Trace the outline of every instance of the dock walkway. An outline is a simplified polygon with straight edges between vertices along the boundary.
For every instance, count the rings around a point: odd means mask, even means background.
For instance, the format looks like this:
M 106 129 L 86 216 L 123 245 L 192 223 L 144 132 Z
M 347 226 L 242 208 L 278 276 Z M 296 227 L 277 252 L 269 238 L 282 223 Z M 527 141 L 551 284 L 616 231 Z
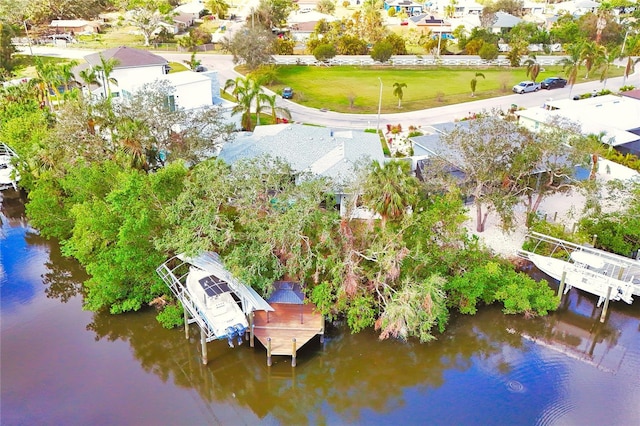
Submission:
M 320 334 L 322 342 L 324 331 L 324 319 L 322 315 L 316 312 L 313 304 L 270 303 L 275 310 L 271 312 L 261 311 L 254 311 L 251 323 L 251 341 L 253 346 L 253 336 L 257 337 L 260 342 L 267 350 L 267 363 L 271 366 L 271 355 L 277 355 L 292 356 L 292 365 L 295 367 L 296 351 L 316 336 Z

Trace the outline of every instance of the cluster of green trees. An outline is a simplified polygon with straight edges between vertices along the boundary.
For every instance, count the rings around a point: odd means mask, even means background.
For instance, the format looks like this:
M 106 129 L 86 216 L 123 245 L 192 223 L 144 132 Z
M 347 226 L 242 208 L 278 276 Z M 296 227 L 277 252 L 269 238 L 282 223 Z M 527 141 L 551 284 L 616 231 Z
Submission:
M 464 209 L 457 191 L 426 186 L 410 175 L 407 162 L 362 164 L 350 185 L 340 186 L 330 180 L 298 173 L 276 158 L 262 158 L 229 166 L 216 159 L 203 160 L 218 144 L 232 136 L 216 109 L 192 113 L 169 108 L 166 101 L 172 89 L 161 83 L 147 86 L 117 105 L 108 100 L 88 102 L 79 95 L 57 105 L 55 114 L 41 105 L 36 87 L 26 84 L 4 89 L 0 102 L 0 137 L 20 154 L 19 170 L 30 200 L 26 211 L 32 223 L 45 236 L 59 239 L 64 253 L 79 260 L 92 277 L 85 283 L 87 308 L 117 313 L 136 310 L 160 296 L 170 303 L 160 318 L 167 326 L 180 322 L 179 309 L 155 274 L 155 267 L 173 253 L 215 250 L 222 255 L 230 271 L 265 294 L 273 281 L 286 276 L 303 282 L 312 301 L 330 318 L 345 317 L 353 332 L 375 325 L 383 337 L 417 337 L 425 342 L 444 329 L 451 308 L 470 313 L 477 304 L 501 301 L 509 313 L 543 314 L 556 306 L 551 289 L 515 272 L 510 264 L 491 259 L 463 229 Z M 380 220 L 351 220 L 340 217 L 335 205 L 335 190 L 350 194 L 350 209 L 361 205 L 380 215 Z

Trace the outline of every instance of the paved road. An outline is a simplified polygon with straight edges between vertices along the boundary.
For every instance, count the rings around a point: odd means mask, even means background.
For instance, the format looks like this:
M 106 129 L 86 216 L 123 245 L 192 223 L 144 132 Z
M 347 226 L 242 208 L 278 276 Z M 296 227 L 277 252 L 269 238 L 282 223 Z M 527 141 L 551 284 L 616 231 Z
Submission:
M 603 89 L 603 83 L 596 81 L 575 84 L 573 88 L 567 87 L 560 89 L 547 90 L 519 95 L 511 94 L 499 97 L 417 111 L 380 115 L 380 127 L 384 128 L 386 124 L 400 124 L 405 128 L 411 125 L 423 126 L 454 121 L 475 113 L 496 108 L 506 110 L 513 104 L 526 108 L 542 106 L 547 99 L 567 99 L 576 94 L 586 93 Z M 325 111 L 307 107 L 279 98 L 277 104 L 290 110 L 294 121 L 347 129 L 358 129 L 375 128 L 378 124 L 378 114 L 354 114 Z M 233 79 L 240 75 L 235 71 L 231 55 L 213 55 L 203 54 L 198 57 L 207 69 L 218 71 L 221 86 L 229 78 Z M 66 48 L 33 47 L 34 54 L 74 58 L 80 58 L 94 52 L 80 49 Z M 169 61 L 182 62 L 190 58 L 190 53 L 158 52 Z M 608 79 L 606 87 L 614 92 L 622 86 L 623 77 Z M 636 73 L 628 78 L 626 82 L 640 88 L 640 73 L 636 67 Z M 23 48 L 24 53 L 28 53 L 28 48 Z M 377 106 L 372 106 L 373 112 Z

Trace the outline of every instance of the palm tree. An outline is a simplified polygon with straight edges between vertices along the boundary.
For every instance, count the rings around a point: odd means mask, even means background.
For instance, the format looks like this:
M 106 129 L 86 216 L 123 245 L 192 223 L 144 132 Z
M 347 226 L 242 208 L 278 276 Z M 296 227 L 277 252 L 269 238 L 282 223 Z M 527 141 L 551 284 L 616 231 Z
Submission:
M 413 205 L 417 201 L 419 190 L 419 185 L 416 179 L 410 176 L 410 167 L 409 163 L 402 161 L 392 161 L 385 163 L 382 167 L 377 161 L 373 161 L 368 169 L 368 173 L 363 184 L 363 192 L 362 197 L 363 203 L 381 216 L 383 228 L 388 218 L 399 218 L 406 212 L 408 207 Z
M 143 135 L 144 135 L 146 126 L 142 121 L 134 119 L 126 119 L 128 120 L 119 121 L 116 125 L 116 138 L 125 154 L 129 156 L 131 160 L 130 167 L 142 170 L 148 170 L 149 166 L 147 161 L 146 150 L 142 142 Z
M 285 118 L 290 121 L 292 117 L 289 109 L 285 107 L 280 107 L 276 105 L 277 97 L 276 95 L 268 96 L 268 94 L 265 98 L 266 103 L 267 101 L 267 106 L 271 111 L 272 122 L 276 124 L 279 115 Z
M 540 70 L 540 65 L 537 61 L 535 54 L 530 54 L 528 59 L 524 63 L 526 66 L 526 75 L 528 76 L 535 82 L 539 74 Z
M 571 92 L 574 85 L 577 79 L 578 72 L 581 64 L 583 60 L 581 54 L 582 48 L 580 44 L 570 44 L 566 49 L 567 56 L 558 62 L 563 66 L 563 70 L 567 78 L 567 83 L 570 87 L 570 91 L 569 96 L 571 96 Z
M 206 8 L 214 15 L 218 18 L 224 17 L 229 9 L 229 4 L 223 0 L 207 0 L 205 4 Z
M 393 93 L 394 96 L 398 97 L 398 108 L 401 108 L 401 104 L 403 97 L 403 88 L 407 87 L 407 83 L 403 83 L 395 82 L 393 85 L 394 88 Z
M 41 102 L 42 102 L 49 107 L 50 111 L 54 111 L 54 106 L 51 97 L 53 92 L 58 100 L 61 97 L 58 89 L 57 80 L 58 77 L 54 71 L 54 65 L 42 61 L 36 57 L 35 65 L 37 74 L 36 82 L 41 98 Z
M 636 64 L 640 63 L 640 58 L 636 58 L 635 60 L 630 56 L 628 56 L 627 65 L 626 63 L 624 74 L 623 82 L 623 86 L 626 85 L 626 81 L 629 76 L 633 73 L 634 68 Z
M 470 81 L 471 93 L 471 97 L 474 97 L 477 85 L 477 78 L 479 77 L 485 78 L 484 74 L 479 72 L 476 72 L 474 78 Z
M 605 53 L 602 57 L 601 64 L 602 62 L 602 68 L 600 77 L 600 81 L 604 82 L 603 91 L 606 87 L 609 72 L 616 58 L 620 57 L 620 52 L 616 49 L 612 49 L 610 52 L 605 49 Z
M 87 68 L 82 70 L 78 73 L 80 78 L 82 81 L 82 86 L 86 88 L 89 94 L 91 90 L 91 85 L 98 85 L 100 84 L 95 68 Z
M 201 61 L 198 59 L 196 59 L 196 51 L 192 52 L 190 60 L 184 60 L 183 62 L 188 65 L 191 70 L 194 71 L 198 68 L 197 67 L 201 65 Z
M 583 140 L 583 144 L 582 148 L 586 151 L 590 153 L 591 161 L 591 168 L 589 176 L 589 180 L 595 180 L 598 169 L 598 161 L 600 156 L 604 154 L 606 150 L 605 145 L 604 137 L 606 136 L 606 132 L 602 131 L 597 134 L 592 133 L 587 135 Z
M 70 90 L 72 82 L 76 85 L 78 83 L 73 72 L 73 67 L 77 66 L 77 61 L 72 61 L 59 65 L 57 68 L 62 84 L 64 88 L 65 96 L 66 97 Z
M 598 45 L 594 42 L 587 42 L 583 44 L 580 54 L 581 58 L 584 62 L 586 70 L 585 79 L 589 79 L 589 74 L 591 70 L 601 59 L 604 54 L 604 47 Z
M 254 107 L 258 123 L 260 114 L 265 102 L 269 102 L 269 96 L 264 93 L 259 81 L 250 77 L 238 77 L 234 80 L 230 78 L 225 84 L 224 91 L 231 89 L 231 94 L 237 99 L 237 105 L 232 109 L 232 114 L 242 113 L 241 123 L 242 127 L 248 131 L 252 131 L 254 126 L 252 121 L 251 112 L 252 107 Z
M 110 99 L 111 95 L 111 84 L 118 84 L 117 80 L 111 77 L 111 74 L 116 67 L 119 63 L 119 59 L 113 58 L 105 59 L 100 53 L 100 65 L 95 67 L 96 72 L 101 82 L 103 89 L 103 94 L 106 99 Z

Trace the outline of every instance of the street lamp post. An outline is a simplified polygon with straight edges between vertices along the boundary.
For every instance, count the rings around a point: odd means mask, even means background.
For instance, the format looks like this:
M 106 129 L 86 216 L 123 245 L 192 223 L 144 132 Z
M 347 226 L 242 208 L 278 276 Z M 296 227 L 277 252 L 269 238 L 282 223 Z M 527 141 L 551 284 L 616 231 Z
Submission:
M 378 107 L 377 126 L 377 131 L 379 134 L 380 126 L 380 121 L 381 107 L 382 95 L 383 85 L 382 81 L 380 77 L 378 77 L 380 83 L 379 102 Z

